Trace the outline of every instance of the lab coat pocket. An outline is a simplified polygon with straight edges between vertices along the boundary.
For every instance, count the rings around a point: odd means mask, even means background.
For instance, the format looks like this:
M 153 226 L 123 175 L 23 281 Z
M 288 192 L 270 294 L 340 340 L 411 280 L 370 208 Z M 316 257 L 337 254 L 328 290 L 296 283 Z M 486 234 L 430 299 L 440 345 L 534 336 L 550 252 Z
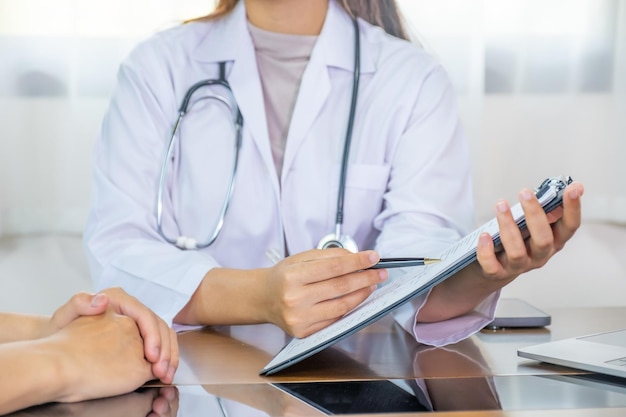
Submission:
M 372 227 L 373 219 L 379 214 L 382 209 L 383 197 L 388 185 L 390 170 L 390 165 L 356 164 L 351 164 L 348 168 L 346 183 L 346 190 L 344 212 L 345 212 L 344 221 L 347 228 L 354 231 L 364 228 L 368 229 Z

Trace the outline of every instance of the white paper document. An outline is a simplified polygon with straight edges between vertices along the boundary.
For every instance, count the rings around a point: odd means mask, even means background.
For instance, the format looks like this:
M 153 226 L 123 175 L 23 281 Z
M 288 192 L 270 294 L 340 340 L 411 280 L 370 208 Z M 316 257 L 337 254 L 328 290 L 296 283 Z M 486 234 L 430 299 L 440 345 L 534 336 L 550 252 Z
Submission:
M 397 307 L 428 290 L 465 267 L 475 260 L 478 237 L 484 232 L 489 233 L 497 246 L 500 241 L 498 221 L 494 218 L 458 241 L 443 252 L 436 255 L 443 261 L 419 267 L 404 268 L 405 275 L 376 290 L 356 308 L 337 321 L 325 328 L 307 337 L 290 341 L 261 371 L 260 375 L 269 375 L 275 373 L 316 353 L 383 317 Z M 568 177 L 548 178 L 534 192 L 547 213 L 562 204 L 562 190 L 573 181 Z M 525 217 L 519 202 L 510 209 L 521 230 L 525 230 Z

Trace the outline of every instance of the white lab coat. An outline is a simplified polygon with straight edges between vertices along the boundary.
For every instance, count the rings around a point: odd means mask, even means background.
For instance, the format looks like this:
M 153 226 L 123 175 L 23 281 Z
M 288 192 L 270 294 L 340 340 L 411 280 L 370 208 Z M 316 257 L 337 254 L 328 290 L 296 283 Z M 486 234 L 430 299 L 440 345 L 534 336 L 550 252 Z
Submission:
M 229 17 L 213 22 L 191 23 L 161 32 L 140 44 L 121 65 L 118 83 L 95 147 L 94 194 L 84 240 L 96 288 L 122 286 L 169 322 L 189 299 L 209 269 L 218 266 L 245 269 L 270 266 L 267 251 L 293 254 L 314 248 L 320 238 L 334 230 L 339 175 L 352 88 L 354 39 L 351 18 L 333 1 L 303 77 L 289 130 L 281 178 L 277 178 L 268 137 L 261 85 L 242 0 Z M 418 47 L 388 35 L 378 28 L 359 20 L 361 39 L 361 75 L 345 197 L 344 232 L 354 237 L 361 249 L 375 248 L 383 256 L 433 256 L 470 230 L 473 216 L 470 153 L 459 122 L 452 85 L 439 63 Z M 157 232 L 155 212 L 157 184 L 163 154 L 182 99 L 189 87 L 200 80 L 218 77 L 218 63 L 222 61 L 227 62 L 227 77 L 244 118 L 243 139 L 233 195 L 221 234 L 210 248 L 184 252 L 165 242 Z M 174 238 L 183 233 L 202 241 L 213 231 L 230 177 L 233 151 L 232 121 L 228 112 L 208 108 L 204 101 L 189 112 L 174 153 L 164 203 L 163 225 L 167 235 Z M 473 314 L 438 326 L 434 337 L 417 333 L 418 340 L 432 344 L 445 344 L 464 338 L 489 322 L 496 304 L 494 295 Z M 412 333 L 415 313 L 426 297 L 422 297 L 396 311 L 396 319 Z

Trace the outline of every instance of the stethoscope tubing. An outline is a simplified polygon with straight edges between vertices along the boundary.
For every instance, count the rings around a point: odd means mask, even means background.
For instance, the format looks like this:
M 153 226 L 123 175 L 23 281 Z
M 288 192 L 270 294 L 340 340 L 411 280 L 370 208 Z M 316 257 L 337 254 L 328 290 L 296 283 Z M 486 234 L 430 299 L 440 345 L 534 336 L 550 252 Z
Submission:
M 337 196 L 337 201 L 334 232 L 322 237 L 317 246 L 318 249 L 337 248 L 343 248 L 353 252 L 358 252 L 358 246 L 355 240 L 348 235 L 343 235 L 344 206 L 346 183 L 349 159 L 358 95 L 358 91 L 360 76 L 360 34 L 357 19 L 353 18 L 354 31 L 355 37 L 353 83 L 348 121 L 344 143 L 344 148 L 341 163 Z
M 157 231 L 163 239 L 181 249 L 201 249 L 210 246 L 216 239 L 221 231 L 233 192 L 238 163 L 240 149 L 242 141 L 243 118 L 228 82 L 225 77 L 225 62 L 220 62 L 219 79 L 210 79 L 199 81 L 190 87 L 183 98 L 178 113 L 177 119 L 173 127 L 167 149 L 161 165 L 157 195 L 156 209 Z M 182 120 L 187 112 L 193 95 L 198 89 L 214 85 L 222 85 L 230 95 L 229 100 L 217 95 L 208 96 L 201 99 L 216 99 L 227 105 L 235 115 L 234 119 L 235 131 L 235 154 L 233 160 L 231 180 L 220 213 L 218 220 L 209 239 L 200 243 L 192 238 L 180 236 L 176 239 L 172 239 L 165 234 L 162 223 L 163 207 L 163 196 L 166 179 L 167 170 Z M 335 223 L 335 232 L 322 238 L 317 248 L 342 247 L 355 252 L 359 250 L 355 241 L 349 236 L 343 234 L 344 207 L 346 183 L 350 150 L 353 132 L 360 77 L 360 33 L 357 19 L 353 18 L 355 37 L 353 83 L 348 120 L 345 139 L 338 187 Z
M 239 159 L 239 152 L 242 142 L 243 117 L 239 109 L 229 84 L 224 78 L 225 70 L 225 64 L 220 62 L 220 79 L 203 80 L 196 83 L 189 88 L 184 97 L 180 106 L 177 119 L 173 127 L 167 149 L 160 169 L 156 208 L 157 216 L 157 229 L 160 236 L 169 243 L 175 245 L 181 249 L 200 249 L 210 246 L 217 238 L 223 226 L 225 217 L 233 194 Z M 193 94 L 201 88 L 214 85 L 222 85 L 230 95 L 229 99 L 219 95 L 206 96 L 198 100 L 215 99 L 225 104 L 234 115 L 235 139 L 235 144 L 231 178 L 217 222 L 209 239 L 201 243 L 192 238 L 181 236 L 174 240 L 164 233 L 162 224 L 163 204 L 163 195 L 167 170 L 182 120 L 186 114 Z
M 351 103 L 344 145 L 338 192 L 336 212 L 336 233 L 338 238 L 341 237 L 344 213 L 344 207 L 347 172 L 353 131 L 360 77 L 360 39 L 357 19 L 353 19 L 353 23 L 355 31 L 354 71 L 353 72 L 353 84 L 351 98 Z

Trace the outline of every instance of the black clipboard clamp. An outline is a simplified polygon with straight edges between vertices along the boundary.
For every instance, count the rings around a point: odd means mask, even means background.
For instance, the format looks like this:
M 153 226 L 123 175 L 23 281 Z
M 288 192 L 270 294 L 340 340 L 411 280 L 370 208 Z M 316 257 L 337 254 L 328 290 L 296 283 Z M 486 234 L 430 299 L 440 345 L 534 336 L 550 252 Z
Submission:
M 567 186 L 573 182 L 572 178 L 569 176 L 562 176 L 558 177 L 551 177 L 544 180 L 539 187 L 535 188 L 535 194 L 537 198 L 541 198 L 544 194 L 552 189 L 558 192 L 562 192 Z

